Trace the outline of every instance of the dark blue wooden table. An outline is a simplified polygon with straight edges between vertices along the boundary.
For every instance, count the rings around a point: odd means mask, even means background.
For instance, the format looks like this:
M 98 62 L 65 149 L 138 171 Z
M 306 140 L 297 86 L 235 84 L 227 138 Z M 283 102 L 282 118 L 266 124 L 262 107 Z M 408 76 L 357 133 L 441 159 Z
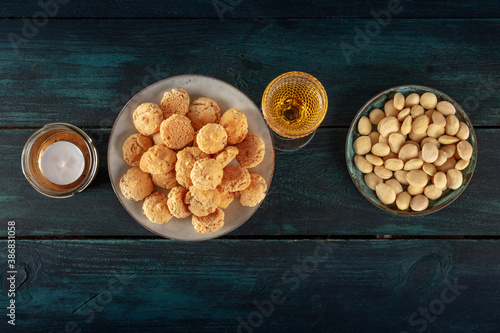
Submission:
M 356 1 L 336 2 L 215 0 L 211 1 L 71 1 L 65 0 L 7 1 L 0 7 L 0 153 L 0 203 L 2 276 L 0 332 L 469 332 L 500 332 L 500 8 L 497 1 Z M 276 152 L 275 176 L 264 204 L 246 224 L 220 239 L 196 243 L 177 242 L 155 236 L 135 222 L 120 205 L 109 182 L 106 161 L 107 144 L 113 121 L 127 100 L 146 85 L 171 75 L 195 73 L 217 77 L 239 87 L 258 105 L 266 85 L 277 75 L 290 70 L 306 71 L 323 82 L 329 97 L 329 112 L 310 145 L 293 153 Z M 344 146 L 347 129 L 356 111 L 373 95 L 389 87 L 412 83 L 436 87 L 461 103 L 474 123 L 480 152 L 475 173 L 466 191 L 450 206 L 430 216 L 406 218 L 393 216 L 375 208 L 355 189 L 345 167 Z M 50 122 L 69 122 L 84 129 L 97 143 L 102 163 L 96 180 L 86 191 L 68 199 L 52 200 L 34 191 L 22 175 L 20 157 L 25 142 L 36 129 Z M 15 221 L 17 271 L 12 289 L 8 265 L 8 221 Z M 8 324 L 10 308 L 9 288 L 15 292 L 15 326 Z

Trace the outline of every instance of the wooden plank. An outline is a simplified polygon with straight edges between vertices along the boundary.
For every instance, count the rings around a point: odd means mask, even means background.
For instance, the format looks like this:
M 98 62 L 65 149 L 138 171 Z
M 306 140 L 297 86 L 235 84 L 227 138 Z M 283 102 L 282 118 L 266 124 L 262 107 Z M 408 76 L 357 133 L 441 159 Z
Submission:
M 500 219 L 498 177 L 497 169 L 500 164 L 500 156 L 497 152 L 497 144 L 500 140 L 500 129 L 480 129 L 476 131 L 479 147 L 479 158 L 475 173 L 470 184 L 461 196 L 447 208 L 428 216 L 407 218 L 394 216 L 384 212 L 371 205 L 358 191 L 352 182 L 346 170 L 344 148 L 346 129 L 320 129 L 310 144 L 303 149 L 292 153 L 277 152 L 274 176 L 268 196 L 259 210 L 249 221 L 228 236 L 372 235 L 500 235 Z M 2 147 L 3 161 L 0 165 L 0 185 L 4 190 L 0 193 L 1 217 L 20 222 L 19 234 L 25 236 L 141 236 L 152 235 L 129 217 L 116 198 L 109 182 L 106 161 L 108 130 L 87 130 L 98 142 L 101 164 L 97 178 L 90 188 L 68 199 L 55 199 L 47 198 L 32 189 L 23 176 L 20 165 L 21 149 L 33 130 L 0 130 L 0 141 L 4 143 Z
M 183 243 L 161 240 L 17 240 L 17 258 L 16 327 L 27 332 L 74 332 L 108 332 L 112 331 L 185 332 L 365 332 L 368 326 L 372 332 L 414 332 L 425 329 L 430 332 L 498 332 L 500 328 L 500 292 L 498 286 L 500 275 L 500 240 L 437 240 L 301 241 L 219 240 L 196 243 Z M 1 293 L 0 298 L 3 305 L 8 302 L 6 293 Z M 6 241 L 2 241 L 2 248 L 6 249 Z M 0 325 L 7 326 L 5 319 Z
M 259 1 L 221 0 L 205 1 L 201 0 L 189 1 L 169 1 L 151 0 L 138 2 L 131 0 L 123 0 L 118 3 L 107 1 L 75 1 L 59 0 L 59 6 L 41 6 L 38 2 L 26 0 L 22 1 L 6 1 L 0 9 L 0 17 L 31 17 L 40 11 L 47 13 L 48 17 L 95 18 L 211 18 L 215 19 L 242 18 L 295 18 L 299 17 L 318 18 L 337 17 L 341 18 L 364 17 L 371 17 L 371 10 L 378 12 L 389 8 L 389 0 L 358 0 L 345 2 L 329 1 L 319 1 L 309 2 L 297 0 L 281 1 Z M 395 8 L 401 7 L 401 12 L 395 11 L 397 17 L 411 18 L 458 17 L 500 17 L 499 4 L 492 0 L 482 1 L 480 5 L 469 1 L 455 1 L 452 6 L 448 1 L 420 1 L 402 0 L 395 3 Z M 41 0 L 42 4 L 56 3 L 56 0 Z
M 345 57 L 340 46 L 343 42 L 355 46 L 356 28 L 363 29 L 374 20 L 276 20 L 272 19 L 219 21 L 214 20 L 50 20 L 24 43 L 20 43 L 17 54 L 8 38 L 0 40 L 0 83 L 4 89 L 0 110 L 0 127 L 40 126 L 46 123 L 57 121 L 71 122 L 78 126 L 110 127 L 121 108 L 138 90 L 159 79 L 178 74 L 197 73 L 217 77 L 237 86 L 259 105 L 264 89 L 275 76 L 291 70 L 301 70 L 313 74 L 325 85 L 329 98 L 329 111 L 322 126 L 348 126 L 357 110 L 372 96 L 389 87 L 410 83 L 427 85 L 445 92 L 464 106 L 475 126 L 500 126 L 500 81 L 496 74 L 500 60 L 500 44 L 490 37 L 500 35 L 500 19 L 472 20 L 395 20 L 367 42 L 365 46 L 357 48 L 358 52 Z M 16 34 L 22 36 L 23 20 L 1 20 L 0 35 Z

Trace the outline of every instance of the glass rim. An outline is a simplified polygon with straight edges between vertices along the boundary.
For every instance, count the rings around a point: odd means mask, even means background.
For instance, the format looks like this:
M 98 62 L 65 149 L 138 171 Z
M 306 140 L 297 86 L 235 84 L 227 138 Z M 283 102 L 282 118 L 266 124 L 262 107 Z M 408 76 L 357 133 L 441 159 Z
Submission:
M 292 139 L 304 137 L 309 135 L 317 130 L 324 119 L 326 115 L 328 108 L 328 97 L 326 91 L 324 87 L 319 80 L 310 74 L 304 72 L 298 71 L 289 71 L 291 72 L 286 72 L 280 75 L 271 81 L 266 88 L 262 96 L 261 103 L 261 109 L 265 120 L 268 125 L 274 133 L 283 137 Z M 285 78 L 294 77 L 292 76 L 297 76 L 303 79 L 306 79 L 313 83 L 318 89 L 320 96 L 323 101 L 323 105 L 320 116 L 318 118 L 314 126 L 306 132 L 299 134 L 301 135 L 287 133 L 280 129 L 275 126 L 270 120 L 268 116 L 268 109 L 266 104 L 266 99 L 269 95 L 270 90 L 273 88 L 281 81 Z
M 21 165 L 23 173 L 25 177 L 33 188 L 40 193 L 46 196 L 54 198 L 65 198 L 73 196 L 74 194 L 82 191 L 90 185 L 90 184 L 96 177 L 99 165 L 99 155 L 97 149 L 93 143 L 93 140 L 81 129 L 73 125 L 66 123 L 50 123 L 37 130 L 28 139 L 23 149 L 21 159 Z M 86 145 L 90 155 L 89 170 L 83 181 L 77 186 L 66 191 L 60 192 L 51 191 L 46 189 L 42 186 L 32 177 L 30 164 L 31 150 L 36 140 L 46 133 L 56 129 L 66 129 L 74 132 L 82 138 Z

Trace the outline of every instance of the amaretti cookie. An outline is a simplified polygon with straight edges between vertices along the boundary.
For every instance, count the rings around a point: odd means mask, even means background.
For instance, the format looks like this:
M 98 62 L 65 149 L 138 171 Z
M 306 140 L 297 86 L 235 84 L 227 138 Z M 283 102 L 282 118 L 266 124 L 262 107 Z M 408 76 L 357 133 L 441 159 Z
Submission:
M 196 138 L 197 146 L 204 152 L 208 154 L 214 154 L 219 152 L 225 148 L 227 144 L 227 134 L 223 127 L 218 124 L 211 123 L 202 127 L 197 134 Z
M 151 174 L 152 180 L 154 184 L 155 185 L 162 188 L 166 189 L 170 189 L 174 187 L 178 184 L 177 182 L 175 170 L 172 170 L 168 172 L 164 172 L 156 174 Z
M 207 97 L 200 97 L 193 101 L 189 107 L 188 113 L 185 115 L 190 119 L 195 130 L 199 130 L 205 125 L 211 123 L 218 123 L 220 119 L 221 115 L 221 110 L 217 103 L 213 100 Z
M 227 142 L 232 145 L 236 144 L 244 140 L 247 135 L 248 131 L 248 124 L 247 119 L 244 113 L 236 109 L 228 109 L 222 116 L 219 122 L 219 124 L 223 126 L 227 133 L 228 137 Z
M 154 174 L 166 173 L 174 169 L 176 162 L 176 153 L 169 148 L 163 145 L 155 145 L 144 153 L 140 161 L 140 168 L 142 171 Z
M 243 206 L 253 207 L 259 204 L 264 199 L 266 195 L 267 185 L 263 177 L 254 173 L 250 173 L 251 181 L 250 185 L 245 189 L 241 191 L 235 192 L 235 195 Z
M 221 184 L 222 179 L 223 175 L 223 168 L 218 162 L 213 159 L 202 159 L 195 162 L 192 169 L 191 174 L 191 179 L 194 187 L 203 190 L 209 190 L 214 189 Z
M 141 201 L 149 195 L 154 191 L 154 187 L 153 183 L 149 174 L 143 171 L 137 167 L 131 167 L 125 174 L 121 179 L 119 185 L 120 189 L 122 193 L 127 199 L 135 201 Z
M 179 88 L 177 88 L 165 93 L 161 101 L 161 107 L 165 119 L 168 119 L 171 115 L 176 114 L 185 115 L 188 111 L 189 106 L 190 102 L 190 98 L 186 90 Z
M 177 153 L 177 161 L 175 167 L 176 174 L 176 178 L 179 184 L 189 189 L 193 184 L 191 178 L 191 172 L 193 168 L 195 162 L 201 159 L 211 158 L 206 154 L 196 147 L 187 147 Z
M 215 211 L 218 207 L 221 201 L 221 195 L 217 189 L 211 190 L 201 190 L 194 187 L 191 187 L 187 193 L 185 198 L 185 202 L 193 215 L 200 216 L 205 216 Z
M 228 165 L 223 170 L 223 175 L 221 183 L 221 189 L 227 190 L 231 192 L 240 191 L 245 189 L 251 184 L 251 179 L 249 171 L 244 167 L 237 165 Z
M 182 149 L 188 144 L 193 141 L 195 132 L 192 125 L 190 120 L 186 117 L 182 115 L 177 114 L 173 114 L 167 119 L 162 122 L 160 128 L 161 137 L 166 146 L 172 149 Z
M 192 219 L 192 223 L 196 231 L 200 233 L 205 233 L 214 232 L 222 228 L 224 224 L 224 219 L 225 215 L 223 211 L 218 207 L 214 212 L 206 216 L 200 217 L 202 216 L 197 216 L 193 215 Z
M 122 148 L 123 156 L 125 162 L 131 166 L 139 166 L 139 163 L 142 156 L 147 150 L 153 146 L 150 138 L 140 133 L 136 133 L 128 137 L 125 141 Z
M 261 163 L 264 158 L 265 150 L 265 144 L 262 138 L 253 133 L 248 133 L 244 140 L 236 145 L 240 153 L 235 157 L 239 164 L 247 168 L 251 168 L 256 166 Z
M 144 200 L 142 208 L 143 208 L 143 212 L 150 221 L 154 223 L 161 224 L 169 221 L 172 217 L 167 204 L 168 198 L 161 192 L 157 191 L 150 195 Z
M 143 103 L 136 108 L 133 113 L 133 122 L 135 127 L 141 134 L 146 135 L 151 135 L 159 131 L 161 124 L 164 119 L 163 113 L 159 106 L 153 103 Z
M 215 155 L 214 159 L 223 167 L 227 166 L 238 154 L 238 152 L 239 152 L 237 148 L 233 146 L 227 146 L 227 147 L 222 150 L 222 151 Z
M 168 207 L 172 215 L 178 218 L 185 218 L 191 215 L 191 213 L 188 208 L 188 207 L 185 203 L 185 197 L 188 191 L 187 189 L 181 186 L 176 186 L 169 192 L 168 197 Z

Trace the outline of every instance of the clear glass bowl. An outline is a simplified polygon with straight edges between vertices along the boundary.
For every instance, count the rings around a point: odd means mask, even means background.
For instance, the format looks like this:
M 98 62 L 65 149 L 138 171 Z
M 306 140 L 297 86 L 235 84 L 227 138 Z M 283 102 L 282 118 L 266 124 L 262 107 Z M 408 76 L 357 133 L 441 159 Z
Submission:
M 477 143 L 475 133 L 471 122 L 464 110 L 457 102 L 442 92 L 436 89 L 419 85 L 404 85 L 387 89 L 379 93 L 366 102 L 357 113 L 354 118 L 348 131 L 345 148 L 346 160 L 348 171 L 356 187 L 370 203 L 383 210 L 390 213 L 403 216 L 419 216 L 433 213 L 445 207 L 455 200 L 465 189 L 471 180 L 477 161 Z M 393 98 L 396 92 L 402 93 L 405 97 L 412 93 L 417 93 L 420 95 L 426 92 L 434 93 L 437 97 L 438 101 L 446 100 L 453 104 L 456 110 L 455 116 L 469 127 L 470 134 L 467 140 L 473 147 L 473 153 L 469 165 L 462 171 L 463 177 L 463 183 L 457 190 L 446 189 L 443 193 L 441 197 L 436 200 L 429 200 L 429 205 L 427 209 L 419 212 L 410 210 L 402 211 L 397 208 L 395 204 L 387 205 L 383 204 L 378 198 L 375 192 L 368 187 L 364 180 L 364 174 L 356 168 L 353 159 L 355 155 L 353 147 L 353 143 L 360 135 L 357 130 L 357 126 L 359 119 L 363 116 L 368 116 L 369 112 L 376 108 L 383 109 L 385 104 L 388 100 Z
M 22 154 L 22 169 L 26 178 L 35 190 L 47 196 L 55 198 L 66 198 L 84 190 L 94 179 L 97 173 L 99 162 L 99 156 L 96 148 L 93 144 L 92 139 L 83 131 L 77 127 L 66 123 L 52 123 L 45 126 L 37 131 L 29 138 L 24 147 Z M 43 175 L 39 164 L 41 156 L 46 148 L 57 140 L 61 140 L 73 143 L 82 151 L 85 162 L 84 170 L 81 176 L 75 181 L 66 185 L 58 185 L 51 182 Z

